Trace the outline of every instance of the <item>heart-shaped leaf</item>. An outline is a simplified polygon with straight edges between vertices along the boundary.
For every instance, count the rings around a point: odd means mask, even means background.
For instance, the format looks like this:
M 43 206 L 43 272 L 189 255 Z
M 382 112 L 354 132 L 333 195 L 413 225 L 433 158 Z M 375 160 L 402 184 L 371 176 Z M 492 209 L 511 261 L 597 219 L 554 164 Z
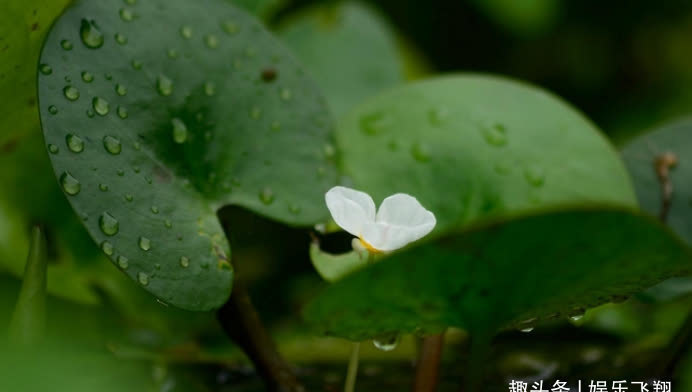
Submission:
M 396 35 L 381 15 L 369 6 L 359 2 L 348 1 L 335 4 L 320 4 L 287 17 L 278 30 L 278 34 L 289 47 L 293 49 L 316 79 L 320 87 L 324 90 L 331 108 L 338 117 L 344 114 L 357 104 L 381 91 L 399 84 L 405 81 L 405 59 L 398 51 Z
M 435 331 L 448 326 L 462 327 L 474 334 L 489 335 L 506 326 L 529 328 L 541 320 L 583 314 L 586 308 L 612 301 L 620 301 L 630 295 L 671 276 L 692 273 L 689 251 L 678 239 L 651 218 L 630 211 L 607 208 L 579 208 L 564 211 L 531 215 L 508 221 L 500 221 L 462 232 L 449 234 L 431 243 L 401 252 L 354 274 L 332 285 L 305 310 L 306 319 L 323 333 L 360 340 L 397 332 L 420 332 Z
M 336 181 L 330 119 L 324 100 L 294 58 L 252 17 L 220 0 L 188 1 L 155 0 L 135 2 L 82 0 L 74 3 L 52 28 L 42 52 L 39 83 L 40 113 L 47 146 L 58 181 L 92 237 L 115 264 L 152 293 L 173 305 L 192 310 L 205 310 L 219 307 L 228 296 L 232 274 L 229 262 L 230 250 L 215 213 L 220 207 L 231 204 L 242 206 L 268 217 L 293 225 L 309 225 L 324 217 L 323 192 Z
M 588 307 L 633 293 L 672 275 L 690 272 L 686 246 L 653 220 L 633 212 L 634 194 L 626 171 L 616 151 L 588 120 L 557 98 L 534 87 L 496 77 L 469 75 L 440 78 L 399 88 L 366 102 L 344 119 L 336 132 L 342 165 L 355 188 L 371 193 L 376 200 L 397 192 L 412 194 L 437 216 L 438 223 L 430 243 L 402 251 L 350 275 L 329 288 L 306 309 L 306 318 L 322 331 L 356 340 L 399 332 L 434 331 L 449 326 L 465 327 L 477 334 L 491 334 L 503 326 L 534 319 L 579 313 Z
M 344 174 L 349 177 L 354 187 L 372 195 L 376 202 L 396 192 L 410 193 L 437 216 L 438 224 L 435 231 L 440 232 L 489 217 L 500 217 L 526 210 L 579 203 L 610 203 L 629 206 L 635 206 L 635 198 L 627 172 L 617 153 L 605 138 L 585 117 L 547 92 L 524 84 L 497 77 L 477 75 L 460 75 L 437 78 L 404 86 L 378 96 L 361 105 L 340 122 L 336 135 Z

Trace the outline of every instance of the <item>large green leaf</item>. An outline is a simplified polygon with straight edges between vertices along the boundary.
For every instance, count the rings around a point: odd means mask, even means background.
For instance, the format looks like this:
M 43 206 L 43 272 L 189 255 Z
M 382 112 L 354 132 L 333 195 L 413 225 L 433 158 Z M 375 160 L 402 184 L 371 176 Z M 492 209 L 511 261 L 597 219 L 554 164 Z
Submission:
M 369 6 L 359 2 L 347 1 L 334 4 L 321 4 L 288 16 L 282 23 L 278 30 L 278 34 L 288 46 L 292 48 L 316 78 L 320 87 L 324 90 L 331 108 L 337 116 L 341 116 L 357 104 L 383 90 L 402 83 L 405 79 L 405 58 L 400 53 L 395 32 L 380 14 Z
M 484 225 L 465 231 L 449 234 L 432 242 L 394 255 L 332 285 L 306 309 L 305 317 L 323 333 L 359 340 L 395 332 L 433 331 L 448 326 L 462 327 L 477 335 L 488 335 L 507 325 L 526 329 L 543 320 L 582 314 L 586 308 L 612 301 L 619 301 L 670 276 L 692 273 L 689 250 L 673 235 L 653 219 L 631 211 L 608 208 L 577 208 L 569 210 L 539 213 Z
M 205 310 L 220 306 L 228 296 L 232 274 L 228 260 L 231 253 L 215 213 L 222 205 L 238 205 L 287 224 L 308 225 L 324 217 L 323 193 L 335 180 L 330 120 L 324 101 L 293 57 L 253 18 L 220 0 L 127 2 L 109 1 L 76 1 L 56 23 L 45 42 L 39 81 L 40 108 L 44 134 L 55 172 L 72 205 L 93 238 L 114 263 L 153 294 L 174 305 L 191 310 Z
M 521 83 L 497 77 L 478 75 L 460 75 L 437 78 L 397 88 L 367 101 L 340 122 L 336 135 L 342 169 L 355 187 L 371 194 L 377 203 L 395 192 L 406 192 L 416 197 L 438 218 L 437 233 L 489 217 L 496 217 L 520 211 L 577 203 L 604 203 L 635 206 L 635 198 L 627 173 L 617 153 L 605 138 L 586 118 L 556 97 L 540 89 Z

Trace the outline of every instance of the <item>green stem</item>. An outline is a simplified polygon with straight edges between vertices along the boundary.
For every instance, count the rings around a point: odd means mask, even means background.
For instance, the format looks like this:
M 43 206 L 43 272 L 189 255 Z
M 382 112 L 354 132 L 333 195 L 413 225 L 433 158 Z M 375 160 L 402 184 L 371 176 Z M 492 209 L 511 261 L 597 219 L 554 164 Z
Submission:
M 353 346 L 348 366 L 346 380 L 344 388 L 344 392 L 354 392 L 356 379 L 357 377 L 359 360 L 360 342 L 355 342 Z
M 45 326 L 46 274 L 47 261 L 46 252 L 46 241 L 43 231 L 40 226 L 35 226 L 32 230 L 29 253 L 25 267 L 24 277 L 9 329 L 9 338 L 11 343 L 21 346 L 29 346 L 38 343 L 43 337 Z

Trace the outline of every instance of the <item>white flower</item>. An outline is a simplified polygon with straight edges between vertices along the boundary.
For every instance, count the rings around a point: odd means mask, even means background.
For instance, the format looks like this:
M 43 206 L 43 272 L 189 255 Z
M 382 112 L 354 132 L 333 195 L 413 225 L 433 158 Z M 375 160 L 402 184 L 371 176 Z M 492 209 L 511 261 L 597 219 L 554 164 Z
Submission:
M 437 223 L 434 214 L 423 207 L 416 198 L 406 194 L 398 193 L 384 199 L 378 211 L 372 198 L 366 193 L 340 186 L 336 186 L 329 190 L 325 196 L 327 206 L 334 220 L 341 228 L 359 238 L 362 245 L 372 253 L 393 251 L 421 238 L 430 233 Z

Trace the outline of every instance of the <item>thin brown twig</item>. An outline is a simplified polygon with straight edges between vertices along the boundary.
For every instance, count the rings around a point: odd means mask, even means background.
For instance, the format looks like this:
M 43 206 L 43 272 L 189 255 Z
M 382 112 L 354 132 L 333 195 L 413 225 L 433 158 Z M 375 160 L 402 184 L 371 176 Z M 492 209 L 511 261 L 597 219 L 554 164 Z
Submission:
M 440 363 L 444 344 L 444 333 L 423 337 L 416 365 L 416 372 L 413 387 L 413 392 L 434 392 L 438 384 Z

